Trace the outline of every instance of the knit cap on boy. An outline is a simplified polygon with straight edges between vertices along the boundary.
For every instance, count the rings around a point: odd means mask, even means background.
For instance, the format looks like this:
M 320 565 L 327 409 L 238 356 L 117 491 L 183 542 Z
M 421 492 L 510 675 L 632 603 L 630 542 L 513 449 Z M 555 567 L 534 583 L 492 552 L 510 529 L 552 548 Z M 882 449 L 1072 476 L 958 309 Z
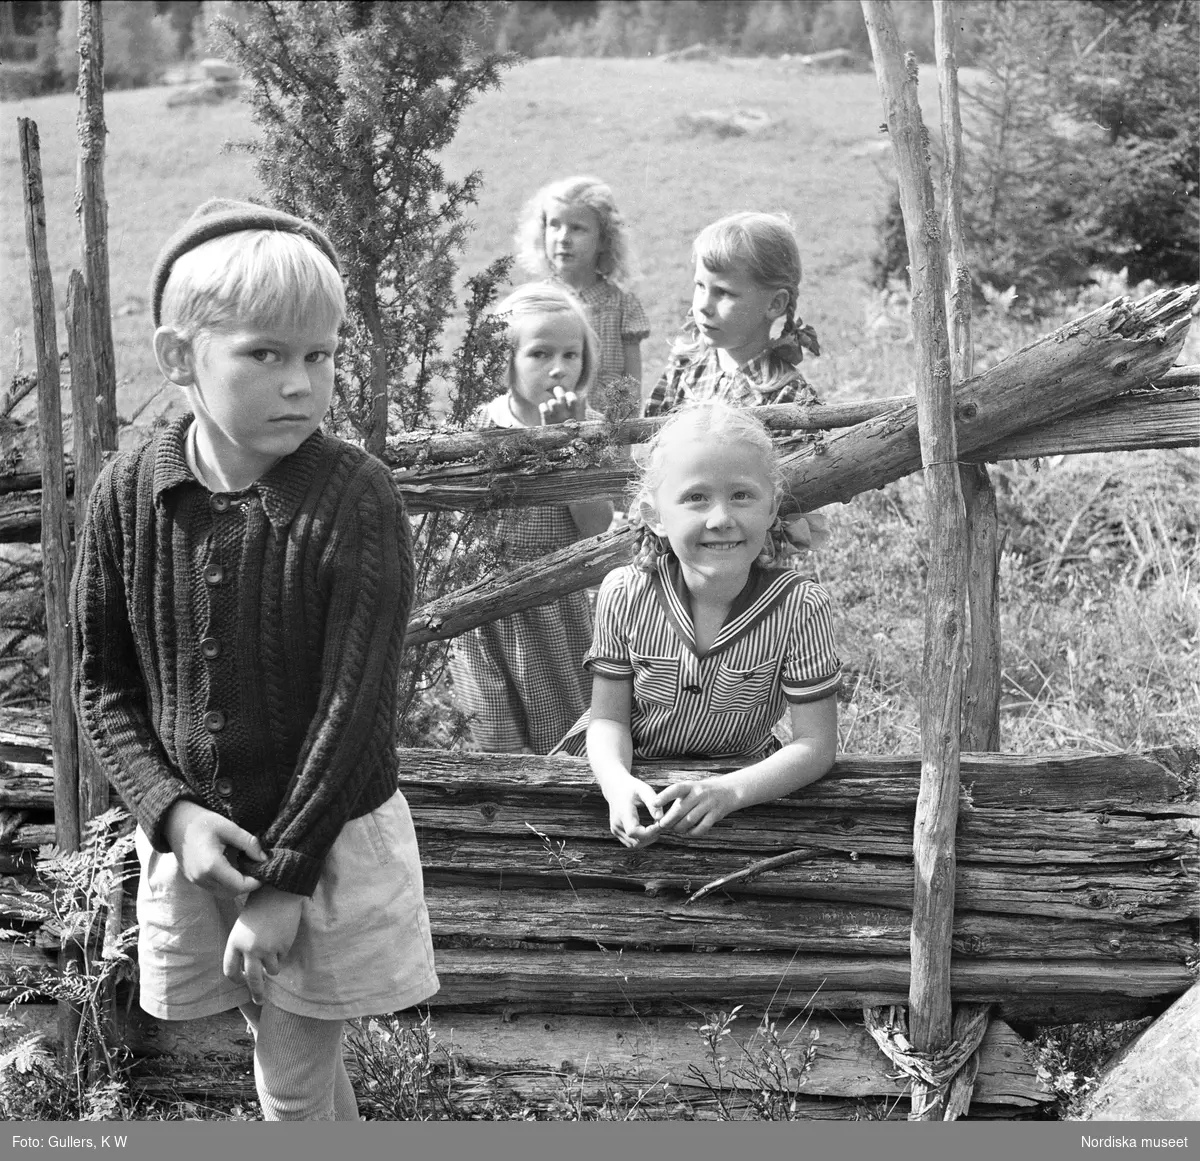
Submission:
M 155 327 L 161 326 L 161 309 L 164 290 L 173 265 L 182 255 L 208 241 L 224 235 L 247 230 L 275 230 L 301 235 L 318 247 L 330 260 L 340 274 L 341 265 L 336 251 L 326 234 L 312 223 L 275 209 L 236 199 L 213 198 L 203 203 L 168 241 L 156 261 L 151 280 L 152 314 Z

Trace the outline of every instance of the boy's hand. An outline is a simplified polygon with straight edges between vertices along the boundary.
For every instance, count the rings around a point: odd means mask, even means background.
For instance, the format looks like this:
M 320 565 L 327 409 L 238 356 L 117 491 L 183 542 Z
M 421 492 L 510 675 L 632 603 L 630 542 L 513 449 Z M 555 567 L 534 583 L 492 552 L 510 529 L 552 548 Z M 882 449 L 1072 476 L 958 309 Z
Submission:
M 539 405 L 542 426 L 555 424 L 570 420 L 583 420 L 586 416 L 586 395 L 573 392 L 565 392 L 559 387 L 555 387 L 552 399 Z
M 262 1005 L 264 992 L 264 974 L 275 975 L 295 940 L 302 913 L 303 897 L 279 890 L 267 884 L 250 897 L 231 930 L 223 958 L 223 970 L 226 977 L 234 982 L 245 980 L 255 1003 Z
M 627 781 L 623 780 L 619 787 L 605 790 L 610 810 L 610 831 L 624 846 L 632 848 L 650 845 L 659 837 L 660 821 L 663 811 L 656 803 L 657 792 L 642 780 L 629 776 Z M 644 805 L 655 820 L 650 826 L 643 826 L 639 813 L 639 805 Z
M 718 777 L 672 784 L 656 796 L 655 805 L 661 814 L 658 824 L 661 830 L 683 835 L 699 836 L 705 833 L 724 817 L 736 809 L 738 804 L 732 789 Z
M 190 882 L 216 895 L 232 897 L 254 891 L 261 886 L 260 881 L 242 874 L 230 860 L 226 848 L 233 847 L 259 862 L 265 861 L 266 856 L 257 838 L 229 819 L 194 802 L 180 799 L 169 808 L 163 826 L 163 833 L 179 864 L 184 877 Z

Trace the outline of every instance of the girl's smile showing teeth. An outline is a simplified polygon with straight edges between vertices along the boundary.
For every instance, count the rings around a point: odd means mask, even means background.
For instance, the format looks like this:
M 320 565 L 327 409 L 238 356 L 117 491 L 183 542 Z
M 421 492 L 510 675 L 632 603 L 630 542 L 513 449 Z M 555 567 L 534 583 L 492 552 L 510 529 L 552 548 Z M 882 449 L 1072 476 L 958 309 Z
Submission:
M 741 587 L 764 545 L 778 508 L 773 482 L 742 443 L 703 438 L 686 447 L 672 460 L 655 492 L 653 531 L 668 540 L 690 583 L 705 578 Z

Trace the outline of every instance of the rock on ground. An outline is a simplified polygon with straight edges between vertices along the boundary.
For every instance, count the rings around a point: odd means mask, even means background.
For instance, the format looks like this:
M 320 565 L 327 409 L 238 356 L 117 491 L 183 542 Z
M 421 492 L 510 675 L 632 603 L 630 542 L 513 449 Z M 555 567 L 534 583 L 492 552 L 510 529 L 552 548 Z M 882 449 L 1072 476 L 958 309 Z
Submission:
M 1136 1039 L 1106 1071 L 1081 1120 L 1200 1120 L 1200 984 L 1196 984 Z

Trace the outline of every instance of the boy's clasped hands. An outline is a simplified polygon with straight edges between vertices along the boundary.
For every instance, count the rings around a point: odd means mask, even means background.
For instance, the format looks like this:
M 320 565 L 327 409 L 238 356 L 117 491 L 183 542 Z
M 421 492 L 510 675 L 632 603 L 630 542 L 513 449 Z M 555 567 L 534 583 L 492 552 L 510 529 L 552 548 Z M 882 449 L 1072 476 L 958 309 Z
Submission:
M 187 881 L 225 899 L 250 894 L 232 930 L 224 951 L 223 972 L 233 982 L 245 981 L 256 1004 L 263 1003 L 263 976 L 278 974 L 281 962 L 294 942 L 301 918 L 303 897 L 277 889 L 239 871 L 235 861 L 238 850 L 257 863 L 268 859 L 257 837 L 227 818 L 192 801 L 180 799 L 169 809 L 163 826 L 164 835 Z

